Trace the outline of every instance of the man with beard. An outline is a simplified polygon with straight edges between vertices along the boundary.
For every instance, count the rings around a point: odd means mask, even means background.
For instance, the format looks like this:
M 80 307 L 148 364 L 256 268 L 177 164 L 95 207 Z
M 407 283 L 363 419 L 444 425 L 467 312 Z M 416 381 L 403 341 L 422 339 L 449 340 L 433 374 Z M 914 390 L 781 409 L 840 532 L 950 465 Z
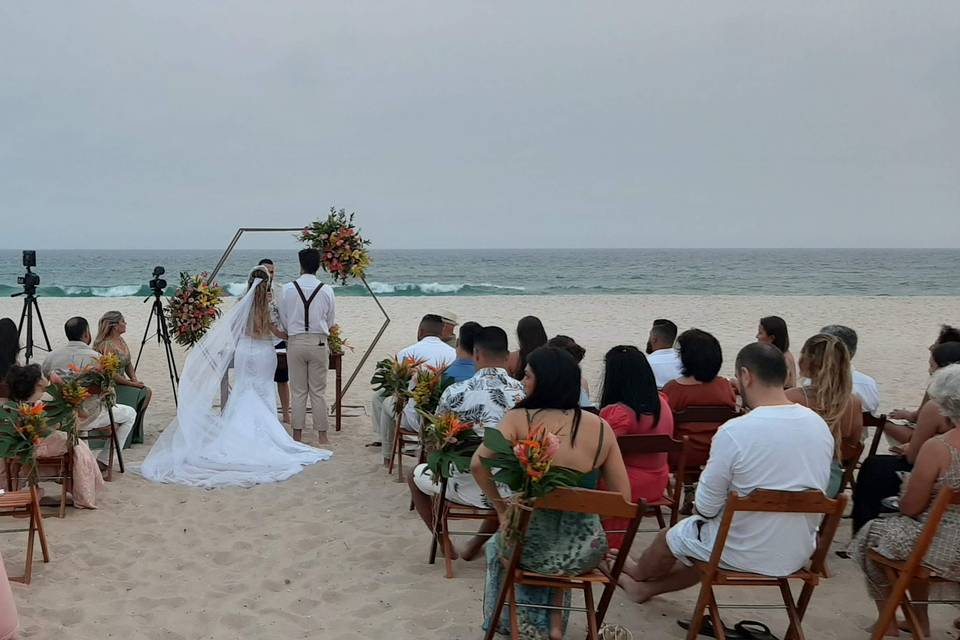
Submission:
M 661 389 L 669 382 L 682 376 L 682 367 L 679 356 L 674 347 L 678 332 L 678 326 L 673 322 L 666 319 L 656 319 L 650 331 L 646 347 L 646 352 L 649 356 L 648 361 L 654 372 L 657 388 Z

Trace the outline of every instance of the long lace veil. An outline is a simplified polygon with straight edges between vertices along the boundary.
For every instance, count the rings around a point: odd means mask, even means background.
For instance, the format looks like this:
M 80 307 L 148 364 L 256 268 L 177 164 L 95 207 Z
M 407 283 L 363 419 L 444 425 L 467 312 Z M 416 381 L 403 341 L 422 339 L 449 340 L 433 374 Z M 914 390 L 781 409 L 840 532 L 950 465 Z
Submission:
M 182 482 L 184 473 L 188 475 L 190 452 L 202 451 L 205 444 L 213 440 L 220 428 L 220 412 L 214 409 L 214 402 L 219 393 L 221 381 L 232 363 L 238 344 L 247 330 L 257 287 L 263 279 L 256 278 L 239 302 L 216 322 L 188 354 L 178 385 L 179 404 L 176 417 L 162 433 L 148 454 L 140 469 L 141 474 L 148 479 L 159 482 Z

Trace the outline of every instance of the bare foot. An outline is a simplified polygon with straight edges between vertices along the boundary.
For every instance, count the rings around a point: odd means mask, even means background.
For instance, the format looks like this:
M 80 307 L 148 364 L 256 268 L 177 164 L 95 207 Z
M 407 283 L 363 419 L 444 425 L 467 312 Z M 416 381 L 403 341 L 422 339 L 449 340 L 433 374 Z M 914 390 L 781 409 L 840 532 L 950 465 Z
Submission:
M 317 443 L 321 445 L 325 445 L 330 443 L 325 432 L 319 432 L 317 436 Z
M 638 571 L 638 562 L 627 554 L 622 570 L 622 573 L 631 576 L 635 575 Z M 607 554 L 604 561 L 604 568 L 609 572 L 616 561 L 620 553 L 619 549 L 610 549 Z
M 648 583 L 637 581 L 621 572 L 618 582 L 630 599 L 638 603 L 645 603 L 657 594 Z
M 900 635 L 899 630 L 897 626 L 897 622 L 895 620 L 888 628 L 886 632 L 884 633 L 884 637 L 899 637 Z M 876 626 L 876 624 L 871 626 L 869 630 L 872 632 Z
M 930 637 L 930 627 L 929 620 L 925 620 L 921 619 L 920 622 L 921 630 L 924 637 Z M 902 631 L 910 633 L 912 632 L 908 622 L 905 620 L 897 620 L 897 628 Z

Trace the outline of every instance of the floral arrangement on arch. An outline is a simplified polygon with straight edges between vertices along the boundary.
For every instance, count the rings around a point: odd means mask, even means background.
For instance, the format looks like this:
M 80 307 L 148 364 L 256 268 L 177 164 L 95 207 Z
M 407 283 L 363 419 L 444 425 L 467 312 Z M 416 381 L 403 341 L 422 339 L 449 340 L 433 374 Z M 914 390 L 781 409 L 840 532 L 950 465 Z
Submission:
M 339 325 L 333 325 L 330 329 L 328 340 L 328 344 L 329 350 L 332 355 L 343 355 L 346 350 L 353 351 L 353 347 L 342 334 L 342 331 Z
M 180 345 L 190 348 L 198 342 L 221 314 L 220 306 L 224 296 L 224 290 L 215 282 L 207 283 L 207 273 L 193 276 L 186 272 L 180 272 L 180 285 L 176 288 L 173 296 L 169 298 L 166 313 L 167 319 L 173 339 Z
M 484 433 L 484 445 L 494 453 L 494 457 L 481 459 L 483 464 L 492 470 L 494 480 L 509 487 L 513 493 L 507 500 L 507 513 L 503 526 L 505 538 L 509 542 L 516 542 L 519 536 L 520 511 L 532 509 L 534 502 L 558 487 L 576 487 L 584 474 L 571 469 L 554 465 L 553 460 L 560 446 L 560 437 L 538 426 L 525 437 L 511 442 L 497 429 L 486 429 Z
M 43 402 L 25 403 L 8 402 L 0 406 L 0 458 L 15 458 L 27 471 L 30 484 L 36 484 L 38 480 L 38 473 L 35 454 L 36 448 L 51 431 L 47 424 L 46 406 Z
M 435 484 L 439 483 L 442 478 L 450 478 L 451 468 L 455 468 L 460 474 L 468 471 L 473 454 L 482 440 L 474 429 L 472 423 L 461 420 L 451 411 L 438 416 L 418 409 L 424 423 L 421 432 L 421 439 L 427 453 L 426 463 Z
M 345 285 L 350 277 L 363 278 L 372 261 L 368 248 L 370 241 L 364 240 L 354 222 L 354 213 L 347 215 L 344 209 L 337 210 L 332 206 L 327 218 L 317 220 L 303 229 L 297 239 L 320 251 L 322 268 L 332 275 L 335 281 Z

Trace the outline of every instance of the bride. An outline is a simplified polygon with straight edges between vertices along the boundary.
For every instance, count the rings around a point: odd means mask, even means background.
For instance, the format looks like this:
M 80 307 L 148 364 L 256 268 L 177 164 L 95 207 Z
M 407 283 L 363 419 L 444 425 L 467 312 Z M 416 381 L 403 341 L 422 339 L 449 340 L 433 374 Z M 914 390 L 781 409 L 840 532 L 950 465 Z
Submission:
M 263 266 L 257 266 L 250 274 L 247 291 L 237 304 L 205 334 L 189 353 L 178 386 L 180 400 L 176 417 L 158 439 L 147 456 L 141 468 L 142 476 L 154 481 L 203 487 L 244 486 L 285 480 L 301 471 L 304 466 L 329 459 L 333 453 L 294 442 L 277 418 L 274 374 L 277 361 L 271 336 L 280 331 L 272 324 L 269 301 L 271 277 Z M 213 403 L 232 361 L 235 371 L 233 390 L 222 413 L 214 410 Z

